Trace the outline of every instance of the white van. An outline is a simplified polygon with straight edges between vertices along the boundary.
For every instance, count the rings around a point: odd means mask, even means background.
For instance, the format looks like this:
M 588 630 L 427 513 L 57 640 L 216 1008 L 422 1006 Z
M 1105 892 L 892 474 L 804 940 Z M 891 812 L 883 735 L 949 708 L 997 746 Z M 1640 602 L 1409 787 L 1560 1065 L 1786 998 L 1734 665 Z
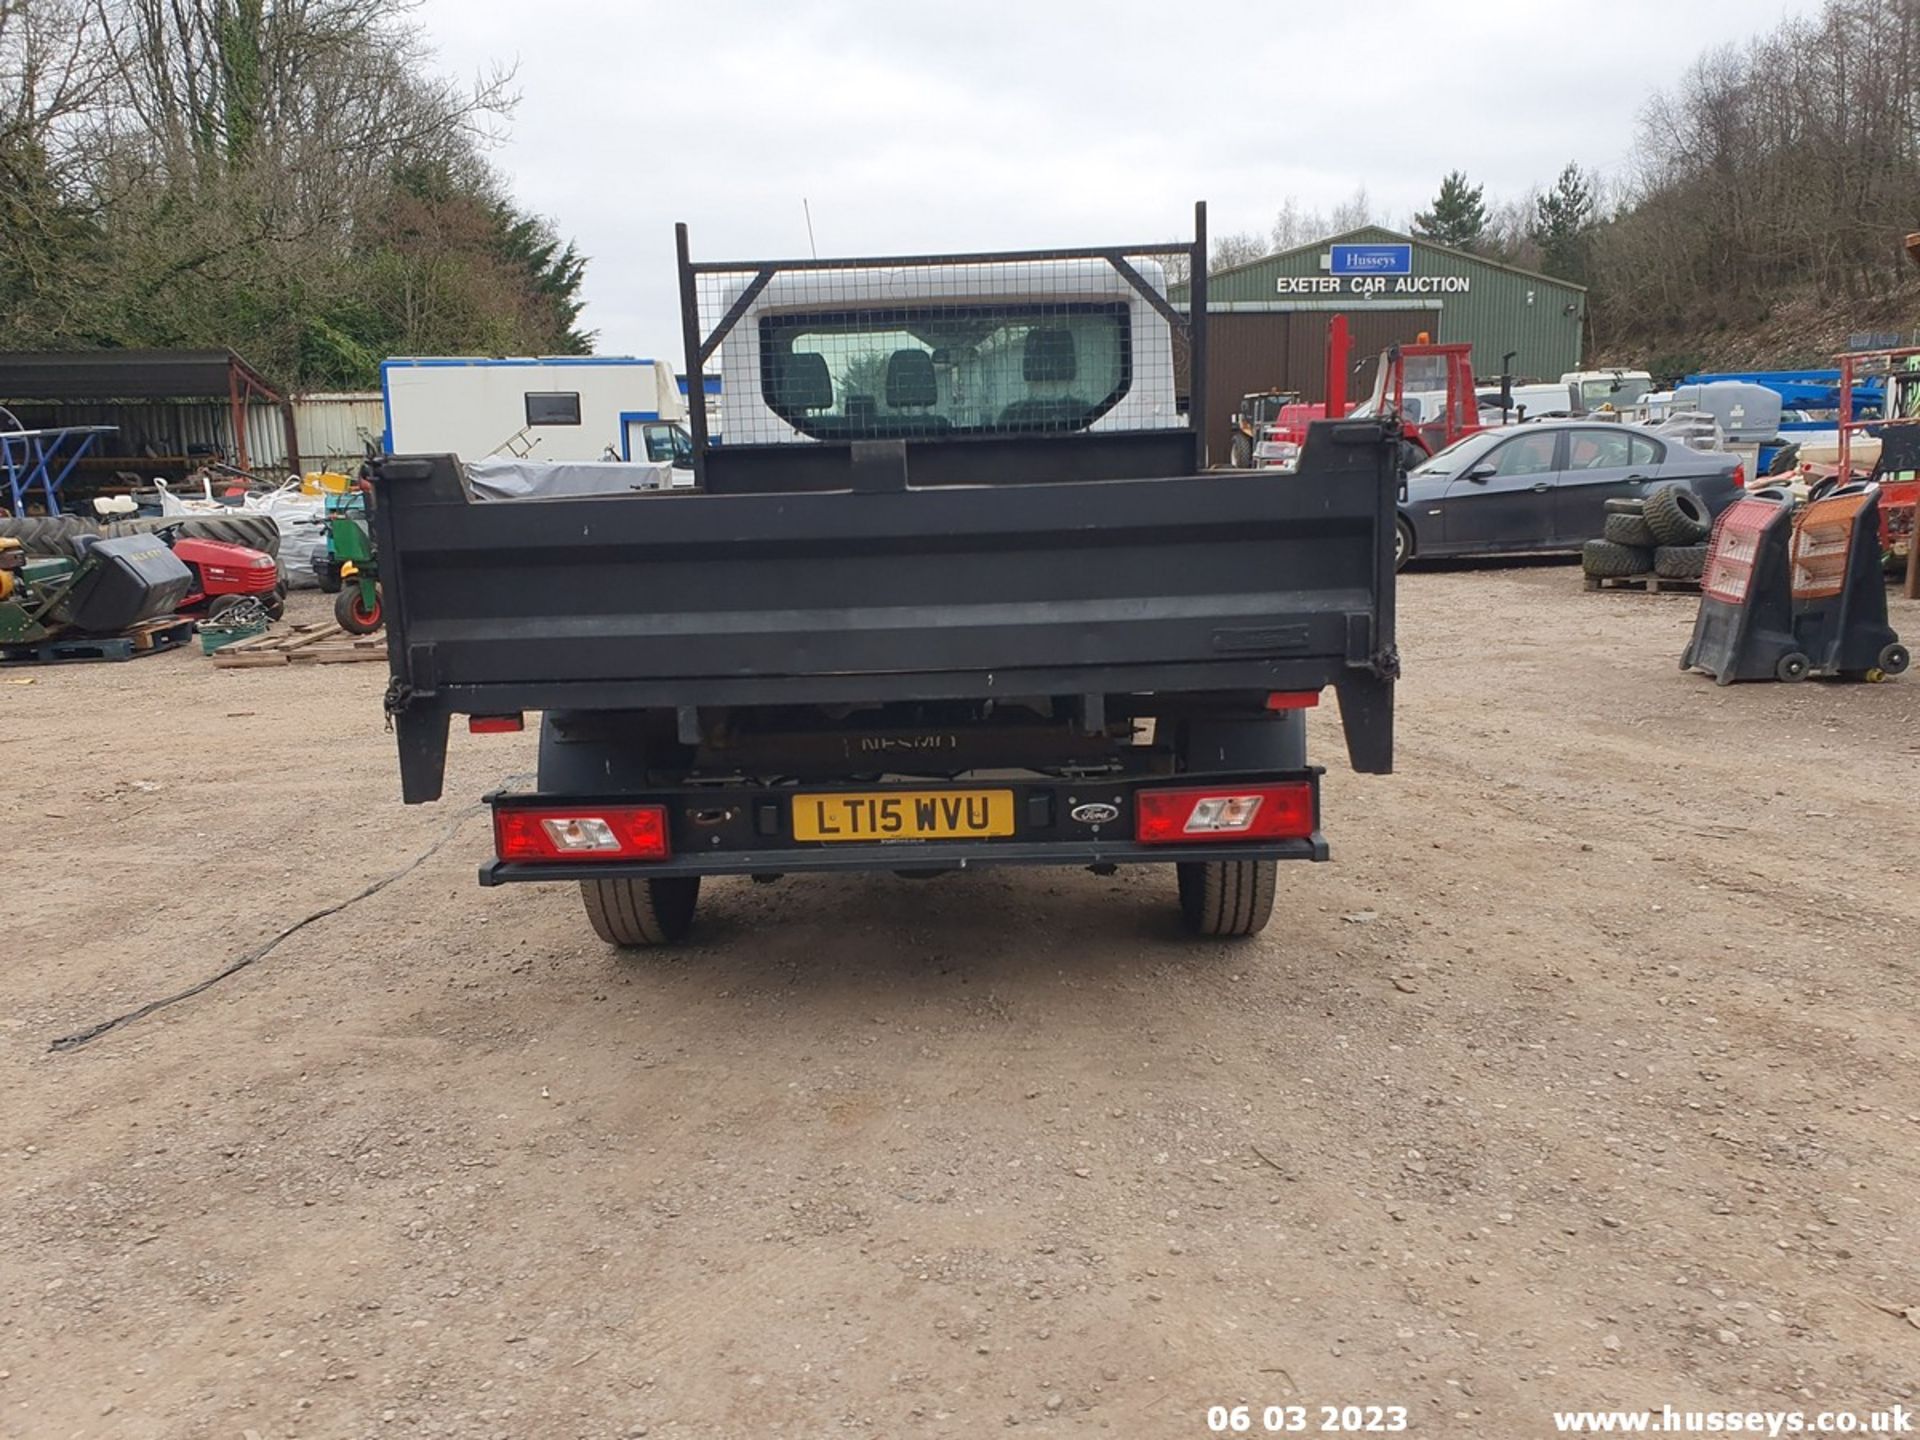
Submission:
M 1653 388 L 1652 377 L 1648 371 L 1615 369 L 1568 372 L 1560 377 L 1561 386 L 1572 386 L 1578 414 L 1589 414 L 1607 407 L 1617 412 L 1639 409 Z
M 1517 423 L 1523 420 L 1567 417 L 1576 413 L 1572 392 L 1568 384 L 1539 384 L 1513 385 L 1505 423 Z M 1481 388 L 1476 393 L 1477 402 L 1484 415 L 1491 411 L 1492 417 L 1487 423 L 1498 424 L 1503 393 L 1497 388 Z

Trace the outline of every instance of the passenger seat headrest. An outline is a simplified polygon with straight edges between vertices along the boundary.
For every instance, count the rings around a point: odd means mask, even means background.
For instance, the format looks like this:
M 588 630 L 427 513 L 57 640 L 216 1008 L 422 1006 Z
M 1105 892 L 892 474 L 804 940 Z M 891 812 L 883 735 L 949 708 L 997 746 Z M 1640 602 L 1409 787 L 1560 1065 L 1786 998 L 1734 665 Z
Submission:
M 778 408 L 799 411 L 830 409 L 834 402 L 833 387 L 825 356 L 818 353 L 796 351 L 777 356 L 772 376 L 773 396 Z
M 889 355 L 885 379 L 886 403 L 890 409 L 924 408 L 936 405 L 938 397 L 935 372 L 931 353 L 918 349 L 901 349 Z
M 1073 332 L 1064 328 L 1036 328 L 1029 332 L 1025 341 L 1023 360 L 1023 375 L 1026 382 L 1071 382 L 1077 378 L 1077 358 Z

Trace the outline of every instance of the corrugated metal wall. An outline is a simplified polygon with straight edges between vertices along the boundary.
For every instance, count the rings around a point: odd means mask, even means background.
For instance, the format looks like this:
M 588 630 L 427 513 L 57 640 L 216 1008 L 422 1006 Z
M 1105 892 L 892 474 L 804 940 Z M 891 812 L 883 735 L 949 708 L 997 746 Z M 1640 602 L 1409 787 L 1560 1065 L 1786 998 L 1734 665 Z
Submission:
M 1358 338 L 1363 316 L 1400 311 L 1419 305 L 1437 306 L 1442 320 L 1427 327 L 1435 337 L 1472 343 L 1477 375 L 1488 379 L 1499 373 L 1503 353 L 1515 351 L 1515 375 L 1550 380 L 1580 364 L 1586 294 L 1577 286 L 1429 245 L 1390 231 L 1373 227 L 1335 238 L 1341 242 L 1409 244 L 1413 247 L 1413 279 L 1443 286 L 1450 279 L 1469 282 L 1466 293 L 1444 291 L 1411 295 L 1394 291 L 1395 277 L 1386 277 L 1386 288 L 1369 298 L 1349 293 L 1281 293 L 1277 282 L 1283 277 L 1326 278 L 1320 262 L 1334 240 L 1320 242 L 1210 276 L 1210 303 L 1271 306 L 1288 313 L 1339 310 L 1353 320 Z M 1375 346 L 1370 337 L 1365 348 L 1356 342 L 1356 356 Z
M 101 437 L 67 482 L 80 495 L 124 472 L 148 478 L 178 479 L 200 459 L 215 453 L 237 462 L 229 405 L 222 400 L 127 402 L 24 402 L 7 407 L 29 428 L 93 425 L 115 426 L 115 434 Z M 309 395 L 293 402 L 302 469 L 352 469 L 363 458 L 366 437 L 378 445 L 384 426 L 384 410 L 378 392 Z M 271 471 L 288 465 L 284 417 L 278 406 L 255 403 L 246 407 L 247 456 L 255 470 Z
M 293 407 L 304 470 L 331 469 L 350 474 L 363 458 L 366 441 L 371 441 L 378 450 L 385 424 L 384 409 L 379 391 L 365 392 L 319 393 L 294 398 Z
M 82 475 L 101 480 L 121 471 L 152 477 L 178 478 L 189 466 L 183 461 L 213 454 L 237 457 L 228 404 L 222 400 L 101 402 L 23 402 L 7 407 L 29 428 L 102 425 L 115 427 L 115 433 L 100 437 L 69 483 L 77 483 Z M 284 421 L 279 408 L 258 403 L 247 407 L 246 422 L 249 458 L 256 467 L 284 465 L 286 448 Z

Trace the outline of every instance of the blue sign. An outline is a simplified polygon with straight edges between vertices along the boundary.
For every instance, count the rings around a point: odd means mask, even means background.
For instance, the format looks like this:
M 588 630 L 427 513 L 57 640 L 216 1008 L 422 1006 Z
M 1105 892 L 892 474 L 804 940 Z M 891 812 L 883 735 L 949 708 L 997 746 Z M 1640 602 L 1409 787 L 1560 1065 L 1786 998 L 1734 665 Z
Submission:
M 1411 275 L 1411 246 L 1406 244 L 1337 244 L 1331 247 L 1330 273 L 1335 276 L 1385 275 Z

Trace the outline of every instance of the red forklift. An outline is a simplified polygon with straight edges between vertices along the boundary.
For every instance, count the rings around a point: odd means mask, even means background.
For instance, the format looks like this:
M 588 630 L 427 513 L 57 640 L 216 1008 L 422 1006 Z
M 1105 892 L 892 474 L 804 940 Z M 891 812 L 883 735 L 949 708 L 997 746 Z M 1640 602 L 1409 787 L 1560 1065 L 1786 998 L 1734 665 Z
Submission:
M 1329 319 L 1326 349 L 1326 403 L 1317 405 L 1289 405 L 1276 423 L 1268 426 L 1256 451 L 1256 465 L 1274 466 L 1296 457 L 1308 424 L 1315 420 L 1392 414 L 1401 420 L 1403 464 L 1409 468 L 1451 444 L 1482 429 L 1469 343 L 1432 343 L 1423 332 L 1415 343 L 1391 346 L 1379 355 L 1369 398 L 1349 408 L 1346 398 L 1351 346 L 1347 317 L 1336 314 Z
M 1880 539 L 1884 566 L 1891 569 L 1904 562 L 1906 597 L 1920 599 L 1920 547 L 1916 547 L 1916 515 L 1920 513 L 1920 346 L 1884 350 L 1849 352 L 1836 356 L 1840 371 L 1839 391 L 1837 484 L 1844 485 L 1856 477 L 1874 480 L 1880 487 Z M 1852 407 L 1854 385 L 1877 378 L 1885 385 L 1882 412 L 1879 418 L 1856 419 Z M 1868 430 L 1880 440 L 1879 453 L 1870 465 L 1854 461 L 1854 436 Z M 1909 239 L 1910 254 L 1920 236 Z

